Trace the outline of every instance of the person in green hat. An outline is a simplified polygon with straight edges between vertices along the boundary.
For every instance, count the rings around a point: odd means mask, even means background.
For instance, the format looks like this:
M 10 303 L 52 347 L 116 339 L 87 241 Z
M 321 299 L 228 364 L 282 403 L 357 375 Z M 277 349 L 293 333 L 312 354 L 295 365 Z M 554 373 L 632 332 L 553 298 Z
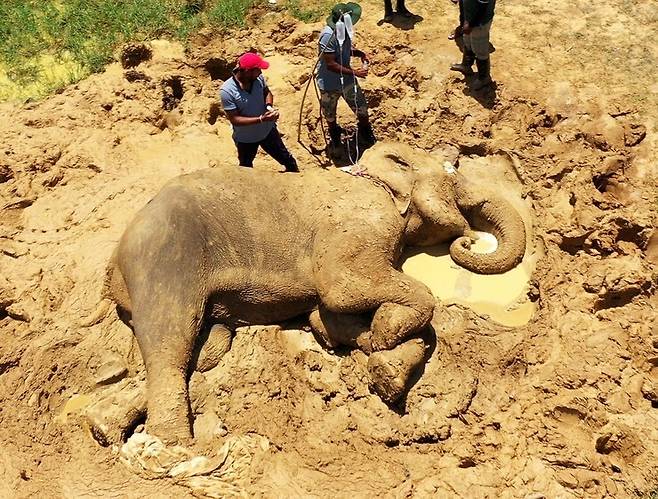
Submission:
M 336 3 L 326 21 L 326 25 L 321 32 L 319 40 L 319 51 L 320 55 L 317 69 L 316 78 L 320 93 L 321 106 L 328 126 L 331 142 L 335 146 L 341 144 L 341 129 L 337 123 L 336 114 L 338 100 L 342 97 L 356 115 L 358 120 L 358 134 L 367 144 L 374 144 L 376 140 L 370 123 L 366 99 L 359 85 L 357 78 L 365 78 L 368 73 L 369 60 L 367 54 L 363 51 L 353 47 L 350 34 L 342 28 L 349 25 L 349 19 L 346 24 L 346 16 L 349 15 L 352 25 L 357 23 L 361 15 L 361 8 L 356 2 Z M 351 60 L 352 56 L 361 58 L 362 68 L 351 68 Z M 343 23 L 341 29 L 336 29 L 337 23 Z

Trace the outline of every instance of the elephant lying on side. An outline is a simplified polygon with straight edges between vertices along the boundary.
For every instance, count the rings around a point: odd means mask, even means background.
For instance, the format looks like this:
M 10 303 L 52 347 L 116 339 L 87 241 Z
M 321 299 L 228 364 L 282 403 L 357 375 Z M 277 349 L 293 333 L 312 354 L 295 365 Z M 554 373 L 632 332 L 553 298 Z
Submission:
M 105 294 L 116 302 L 119 312 L 129 317 L 145 363 L 147 377 L 148 431 L 163 438 L 183 440 L 191 437 L 187 377 L 198 333 L 205 323 L 225 331 L 247 324 L 268 324 L 311 312 L 311 326 L 327 343 L 357 346 L 369 354 L 368 366 L 373 390 L 390 403 L 405 393 L 412 371 L 424 361 L 424 341 L 410 338 L 430 324 L 436 300 L 423 284 L 398 271 L 398 260 L 405 245 L 431 245 L 454 239 L 450 252 L 457 263 L 478 273 L 506 272 L 521 261 L 526 246 L 523 221 L 509 203 L 473 186 L 459 173 L 446 173 L 437 159 L 402 145 L 380 143 L 368 151 L 362 160 L 368 176 L 355 176 L 336 170 L 314 170 L 295 175 L 256 171 L 248 168 L 205 169 L 173 179 L 136 216 L 123 235 L 108 268 Z M 495 233 L 499 243 L 497 251 L 488 255 L 469 252 L 471 222 Z M 366 312 L 373 314 L 371 323 L 359 329 L 351 319 Z

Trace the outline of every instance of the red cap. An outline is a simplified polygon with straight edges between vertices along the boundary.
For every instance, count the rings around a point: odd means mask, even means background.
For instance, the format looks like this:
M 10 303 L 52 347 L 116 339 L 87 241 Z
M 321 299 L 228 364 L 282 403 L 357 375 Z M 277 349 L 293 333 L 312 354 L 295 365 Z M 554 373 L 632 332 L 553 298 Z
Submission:
M 266 69 L 269 67 L 269 63 L 262 58 L 256 53 L 248 52 L 239 57 L 238 62 L 238 67 L 242 69 L 249 70 L 258 68 L 259 69 Z

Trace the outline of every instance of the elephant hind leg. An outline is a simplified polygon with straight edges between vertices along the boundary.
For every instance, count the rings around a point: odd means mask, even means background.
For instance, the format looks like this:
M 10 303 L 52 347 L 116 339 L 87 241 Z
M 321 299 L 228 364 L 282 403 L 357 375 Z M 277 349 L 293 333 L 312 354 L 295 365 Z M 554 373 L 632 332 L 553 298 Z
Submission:
M 203 306 L 187 305 L 151 300 L 135 300 L 132 318 L 136 337 L 145 363 L 147 383 L 147 419 L 146 426 L 148 432 L 166 441 L 186 443 L 192 438 L 188 386 L 188 375 L 190 362 L 203 313 Z M 182 296 L 174 292 L 172 296 Z

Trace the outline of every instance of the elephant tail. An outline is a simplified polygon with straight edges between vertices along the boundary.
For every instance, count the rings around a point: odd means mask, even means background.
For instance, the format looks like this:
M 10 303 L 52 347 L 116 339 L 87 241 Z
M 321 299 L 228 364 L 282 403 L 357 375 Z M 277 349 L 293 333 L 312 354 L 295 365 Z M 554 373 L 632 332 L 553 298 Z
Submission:
M 90 327 L 102 321 L 111 311 L 112 305 L 115 304 L 123 310 L 130 311 L 130 300 L 126 286 L 123 277 L 117 264 L 117 250 L 115 250 L 107 266 L 104 280 L 101 292 L 101 299 L 96 308 L 91 314 L 86 317 L 81 319 L 79 323 L 79 327 Z
M 103 320 L 109 314 L 112 303 L 110 299 L 104 298 L 100 302 L 95 309 L 91 314 L 81 319 L 77 326 L 84 328 L 88 328 L 97 324 Z
M 471 238 L 467 236 L 458 237 L 450 246 L 450 255 L 457 264 L 475 273 L 482 274 L 490 274 L 503 273 L 510 270 L 520 263 L 524 256 L 526 244 L 526 234 L 523 220 L 514 207 L 508 202 L 500 198 L 484 200 L 476 206 L 472 208 L 468 218 L 474 222 L 474 227 L 493 233 L 497 240 L 498 245 L 496 250 L 491 253 L 477 253 L 471 250 Z

